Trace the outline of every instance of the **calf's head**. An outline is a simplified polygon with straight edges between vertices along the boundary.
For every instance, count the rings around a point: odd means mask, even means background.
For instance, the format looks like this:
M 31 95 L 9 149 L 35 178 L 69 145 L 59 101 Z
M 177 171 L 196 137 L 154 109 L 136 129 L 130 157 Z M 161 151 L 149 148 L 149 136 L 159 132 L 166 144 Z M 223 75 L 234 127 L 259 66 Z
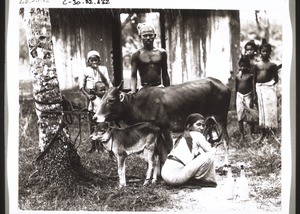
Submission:
M 95 128 L 94 132 L 90 135 L 90 139 L 94 141 L 98 141 L 105 142 L 109 140 L 111 136 L 111 128 L 110 128 L 108 123 L 104 122 L 103 122 L 96 125 Z

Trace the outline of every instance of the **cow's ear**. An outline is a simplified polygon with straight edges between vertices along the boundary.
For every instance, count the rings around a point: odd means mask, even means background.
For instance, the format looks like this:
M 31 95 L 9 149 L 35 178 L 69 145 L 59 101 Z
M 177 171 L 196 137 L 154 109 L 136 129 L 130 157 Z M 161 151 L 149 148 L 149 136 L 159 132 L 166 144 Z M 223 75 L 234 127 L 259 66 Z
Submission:
M 119 85 L 118 87 L 117 85 L 117 90 L 119 90 L 120 91 L 122 87 L 123 83 L 123 79 Z
M 119 96 L 120 103 L 121 102 L 123 102 L 125 96 L 124 93 L 120 93 Z

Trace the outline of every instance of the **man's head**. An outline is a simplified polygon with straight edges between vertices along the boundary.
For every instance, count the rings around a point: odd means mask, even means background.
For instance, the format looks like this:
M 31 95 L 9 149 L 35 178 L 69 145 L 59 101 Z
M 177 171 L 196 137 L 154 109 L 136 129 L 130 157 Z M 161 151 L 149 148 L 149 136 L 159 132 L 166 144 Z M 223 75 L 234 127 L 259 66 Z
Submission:
M 240 72 L 241 71 L 245 71 L 249 70 L 250 66 L 251 66 L 250 63 L 250 59 L 244 55 L 241 55 L 241 57 L 238 63 L 239 65 Z
M 263 39 L 262 42 L 262 43 L 259 48 L 259 51 L 263 60 L 267 60 L 270 59 L 270 56 L 272 49 L 271 45 L 265 40 L 267 39 Z
M 151 44 L 153 44 L 155 37 L 156 39 L 156 35 L 154 27 L 151 23 L 144 22 L 146 23 L 142 23 L 138 24 L 137 28 L 138 28 L 140 38 L 141 38 L 144 45 Z
M 87 65 L 92 67 L 93 68 L 97 68 L 98 66 L 98 64 L 99 66 L 101 62 L 101 58 L 99 52 L 98 52 L 94 50 L 90 51 L 87 55 Z

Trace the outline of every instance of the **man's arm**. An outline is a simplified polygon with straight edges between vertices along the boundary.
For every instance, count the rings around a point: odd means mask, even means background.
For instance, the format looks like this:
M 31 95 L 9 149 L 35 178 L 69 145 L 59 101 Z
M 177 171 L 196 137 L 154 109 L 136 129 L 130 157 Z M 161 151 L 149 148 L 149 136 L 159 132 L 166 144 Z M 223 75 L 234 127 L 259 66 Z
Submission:
M 86 77 L 85 73 L 83 73 L 79 81 L 79 88 L 82 93 L 88 98 L 86 99 L 93 100 L 95 97 L 95 95 L 93 95 L 89 94 L 85 88 L 86 86 L 86 81 L 87 75 Z
M 235 109 L 236 107 L 236 101 L 238 89 L 238 78 L 236 75 L 235 80 L 235 87 L 234 100 L 234 104 L 235 102 L 234 107 Z
M 132 55 L 131 64 L 131 78 L 130 83 L 131 91 L 132 93 L 136 93 L 137 87 L 137 68 L 138 60 L 137 62 L 138 58 L 138 52 L 137 52 Z
M 113 86 L 109 76 L 107 67 L 105 66 L 103 66 L 103 73 L 105 78 L 107 79 L 108 87 L 112 87 Z
M 253 71 L 253 79 L 252 83 L 253 83 L 252 87 L 253 99 L 253 104 L 257 104 L 257 97 L 256 90 L 257 76 L 258 68 L 255 64 Z
M 275 63 L 273 68 L 273 65 L 272 67 L 273 73 L 273 77 L 275 82 L 274 85 L 278 82 L 279 78 L 278 75 L 278 71 L 281 67 L 276 65 Z
M 165 50 L 163 50 L 162 55 L 162 75 L 163 85 L 166 86 L 170 86 L 170 80 L 168 72 L 167 59 L 167 54 Z
M 91 94 L 90 94 L 86 91 L 85 87 L 83 87 L 79 90 L 81 90 L 83 94 L 88 98 L 86 99 L 93 100 L 97 97 L 95 95 Z

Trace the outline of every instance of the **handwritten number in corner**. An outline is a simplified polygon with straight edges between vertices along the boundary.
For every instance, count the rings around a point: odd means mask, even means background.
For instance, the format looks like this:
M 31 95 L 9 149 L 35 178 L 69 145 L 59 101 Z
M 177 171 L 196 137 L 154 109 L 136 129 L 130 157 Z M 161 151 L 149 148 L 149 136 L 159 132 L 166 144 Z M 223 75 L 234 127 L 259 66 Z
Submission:
M 63 0 L 62 4 L 65 5 L 70 4 L 77 5 L 81 4 L 81 2 L 77 0 Z

